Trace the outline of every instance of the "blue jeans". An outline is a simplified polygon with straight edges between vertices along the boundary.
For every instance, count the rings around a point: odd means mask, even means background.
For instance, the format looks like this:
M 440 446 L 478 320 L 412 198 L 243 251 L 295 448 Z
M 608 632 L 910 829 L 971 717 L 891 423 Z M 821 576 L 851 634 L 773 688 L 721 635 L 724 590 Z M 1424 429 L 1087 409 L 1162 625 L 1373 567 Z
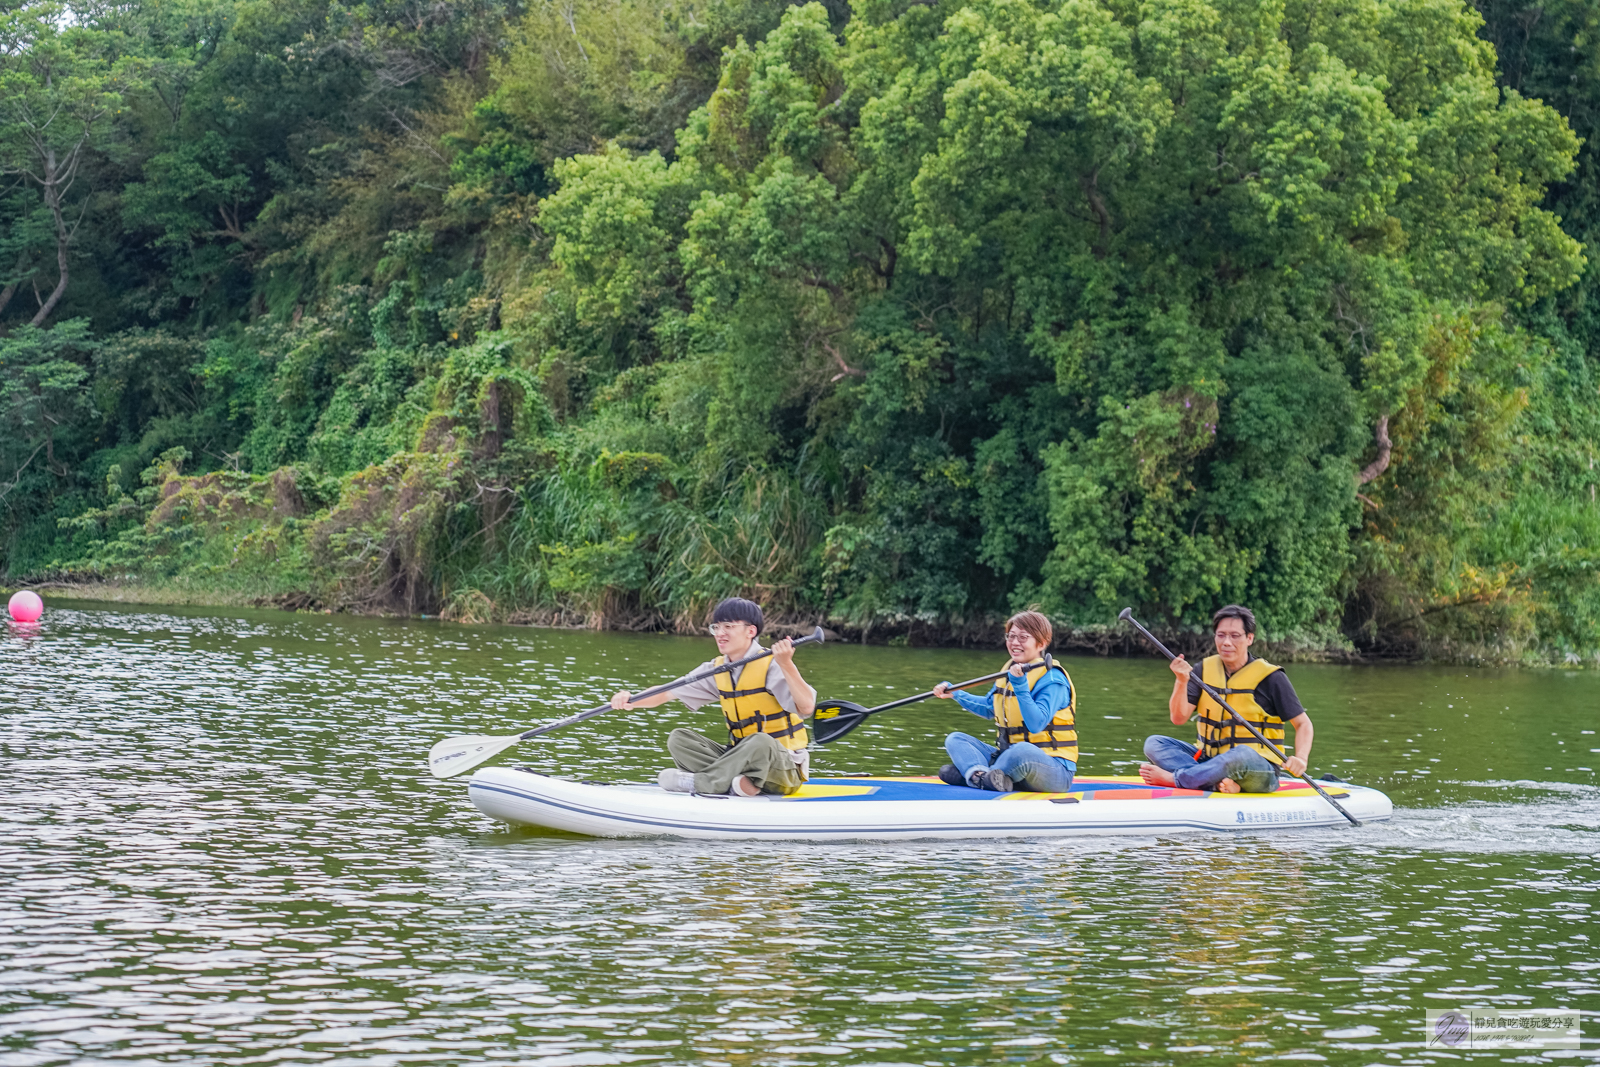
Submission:
M 1012 744 L 996 758 L 997 748 L 965 733 L 956 732 L 948 735 L 945 744 L 946 751 L 964 779 L 969 781 L 974 770 L 992 768 L 1009 776 L 1017 788 L 1040 792 L 1064 792 L 1069 789 L 1076 770 L 1076 762 L 1051 755 L 1032 743 L 1024 742 Z
M 1197 746 L 1164 735 L 1151 735 L 1144 743 L 1144 754 L 1151 763 L 1172 773 L 1178 788 L 1213 791 L 1225 777 L 1234 781 L 1244 793 L 1268 793 L 1277 791 L 1280 773 L 1275 765 L 1253 749 L 1242 747 L 1234 747 L 1217 756 L 1196 761 Z

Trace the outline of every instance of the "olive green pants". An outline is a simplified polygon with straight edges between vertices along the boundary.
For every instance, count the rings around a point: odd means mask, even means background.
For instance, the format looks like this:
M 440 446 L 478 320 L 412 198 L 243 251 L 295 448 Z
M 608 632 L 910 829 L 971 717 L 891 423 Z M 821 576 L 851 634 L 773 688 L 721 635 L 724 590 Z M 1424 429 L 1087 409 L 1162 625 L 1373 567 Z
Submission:
M 746 776 L 764 793 L 787 795 L 796 792 L 804 783 L 800 768 L 785 748 L 771 735 L 757 733 L 732 746 L 716 742 L 692 730 L 680 728 L 669 733 L 667 747 L 677 767 L 695 774 L 695 792 L 714 795 L 727 793 L 736 777 Z

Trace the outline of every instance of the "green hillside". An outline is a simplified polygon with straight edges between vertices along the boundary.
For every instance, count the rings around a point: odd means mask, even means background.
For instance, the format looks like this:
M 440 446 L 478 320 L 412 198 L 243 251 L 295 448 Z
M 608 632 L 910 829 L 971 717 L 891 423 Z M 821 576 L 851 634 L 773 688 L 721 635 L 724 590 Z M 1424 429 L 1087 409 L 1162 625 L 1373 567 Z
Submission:
M 342 609 L 685 628 L 728 593 L 880 636 L 935 641 L 1031 603 L 1069 627 L 1105 626 L 1125 604 L 1172 628 L 1199 623 L 1226 600 L 1253 604 L 1271 638 L 1378 654 L 1582 663 L 1600 654 L 1600 286 L 1585 251 L 1600 226 L 1600 13 L 1574 0 L 1536 7 L 1429 0 L 1360 0 L 1344 5 L 1246 0 L 863 0 L 787 7 L 775 0 L 565 0 L 552 4 L 138 0 L 120 5 L 20 3 L 0 13 L 0 571 L 12 581 L 93 577 L 265 594 L 297 590 Z

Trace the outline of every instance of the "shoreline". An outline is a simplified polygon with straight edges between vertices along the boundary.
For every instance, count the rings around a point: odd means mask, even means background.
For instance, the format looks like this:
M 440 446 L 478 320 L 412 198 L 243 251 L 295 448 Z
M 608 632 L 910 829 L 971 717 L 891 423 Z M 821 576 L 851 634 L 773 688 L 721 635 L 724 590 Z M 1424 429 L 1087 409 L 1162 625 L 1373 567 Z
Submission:
M 27 588 L 49 599 L 166 607 L 245 608 L 325 615 L 341 614 L 373 618 L 416 618 L 466 626 L 502 625 L 564 630 L 586 629 L 676 635 L 686 633 L 661 615 L 621 621 L 555 608 L 513 612 L 503 617 L 469 615 L 464 618 L 440 614 L 407 615 L 390 612 L 367 612 L 331 607 L 304 591 L 269 593 L 247 590 L 226 590 L 183 583 L 46 581 L 0 585 L 0 598 Z M 1362 652 L 1347 641 L 1319 641 L 1291 638 L 1280 641 L 1260 640 L 1256 649 L 1262 657 L 1285 663 L 1328 663 L 1350 665 L 1416 665 L 1577 670 L 1600 668 L 1600 655 L 1586 660 L 1571 656 L 1565 661 L 1484 649 L 1463 650 L 1464 654 L 1376 655 Z M 831 642 L 905 648 L 969 648 L 986 644 L 985 638 L 1004 621 L 1000 616 L 940 625 L 914 619 L 874 621 L 865 625 L 814 615 L 774 616 L 767 625 L 771 630 L 803 632 L 821 624 Z M 1160 658 L 1131 629 L 1113 625 L 1058 628 L 1053 648 L 1060 652 L 1120 658 Z M 1212 651 L 1202 631 L 1151 628 L 1166 644 L 1193 660 Z
M 8 597 L 15 592 L 28 588 L 47 599 L 84 600 L 152 606 L 251 607 L 253 598 L 249 593 L 140 583 L 82 582 L 47 581 L 35 583 L 0 584 L 0 594 Z

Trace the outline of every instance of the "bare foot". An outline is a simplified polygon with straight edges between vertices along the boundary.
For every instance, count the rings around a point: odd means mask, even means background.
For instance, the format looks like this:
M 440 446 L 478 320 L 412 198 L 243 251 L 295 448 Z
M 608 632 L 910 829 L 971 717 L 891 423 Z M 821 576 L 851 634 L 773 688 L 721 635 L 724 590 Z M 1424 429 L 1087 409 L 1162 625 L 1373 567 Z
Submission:
M 741 796 L 754 797 L 760 795 L 760 789 L 747 777 L 742 775 L 735 778 L 733 784 L 733 791 Z
M 1216 791 L 1226 793 L 1232 794 L 1241 792 L 1241 787 L 1230 778 L 1224 778 L 1216 785 Z
M 1140 765 L 1140 777 L 1146 784 L 1168 786 L 1176 786 L 1173 774 L 1151 763 L 1145 763 Z

